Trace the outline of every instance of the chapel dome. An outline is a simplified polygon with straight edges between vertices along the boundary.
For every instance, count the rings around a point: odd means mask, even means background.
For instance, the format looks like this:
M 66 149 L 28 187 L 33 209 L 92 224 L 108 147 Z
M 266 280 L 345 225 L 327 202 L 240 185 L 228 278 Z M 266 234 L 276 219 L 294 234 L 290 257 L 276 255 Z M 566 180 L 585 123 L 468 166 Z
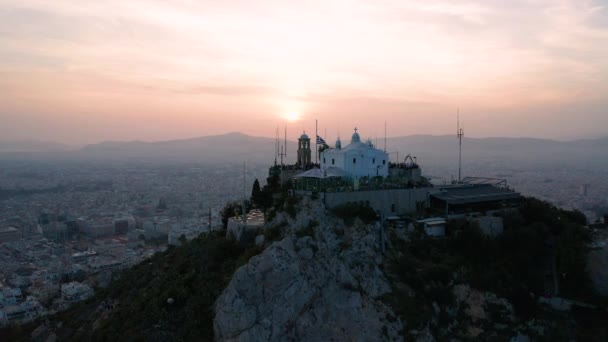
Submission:
M 355 127 L 355 132 L 353 134 L 351 139 L 351 143 L 356 143 L 360 142 L 360 137 L 358 133 L 357 134 L 357 130 Z
M 339 137 L 336 141 L 335 146 L 336 149 L 341 149 L 341 141 Z
M 309 140 L 309 139 L 308 135 L 304 132 L 300 137 L 300 140 Z

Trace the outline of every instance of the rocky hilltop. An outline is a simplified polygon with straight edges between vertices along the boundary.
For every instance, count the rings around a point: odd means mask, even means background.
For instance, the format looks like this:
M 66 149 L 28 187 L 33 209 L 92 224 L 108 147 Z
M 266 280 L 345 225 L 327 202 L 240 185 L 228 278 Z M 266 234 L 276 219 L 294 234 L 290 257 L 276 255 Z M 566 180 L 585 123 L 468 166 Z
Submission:
M 606 337 L 606 332 L 601 323 L 607 316 L 600 310 L 564 312 L 573 302 L 557 297 L 548 301 L 542 297 L 552 283 L 546 282 L 547 266 L 555 255 L 558 270 L 562 275 L 563 295 L 585 305 L 591 303 L 602 305 L 603 297 L 596 295 L 584 270 L 586 249 L 590 237 L 580 213 L 564 211 L 534 199 L 527 199 L 521 211 L 504 215 L 506 233 L 497 238 L 485 236 L 467 221 L 450 223 L 451 236 L 441 239 L 428 238 L 419 232 L 380 226 L 379 222 L 371 220 L 367 223 L 358 218 L 345 220 L 327 211 L 320 202 L 304 198 L 297 205 L 297 211 L 279 212 L 254 240 L 268 247 L 237 270 L 226 288 L 214 304 L 214 339 L 221 341 L 301 341 L 404 340 L 432 341 L 449 338 L 526 341 L 572 338 L 593 339 Z
M 608 296 L 608 231 L 604 230 L 595 234 L 593 243 L 592 244 L 592 249 L 589 253 L 588 258 L 588 270 L 592 281 L 597 292 L 604 296 Z
M 381 268 L 384 258 L 381 250 L 380 225 L 374 224 L 367 225 L 358 219 L 351 228 L 346 226 L 342 220 L 327 214 L 320 203 L 307 200 L 300 204 L 301 209 L 295 218 L 281 212 L 265 229 L 281 229 L 281 239 L 273 243 L 259 255 L 254 257 L 245 265 L 237 270 L 233 278 L 216 303 L 214 325 L 216 339 L 225 341 L 306 340 L 310 341 L 331 340 L 345 341 L 398 339 L 403 324 L 380 298 L 392 290 Z

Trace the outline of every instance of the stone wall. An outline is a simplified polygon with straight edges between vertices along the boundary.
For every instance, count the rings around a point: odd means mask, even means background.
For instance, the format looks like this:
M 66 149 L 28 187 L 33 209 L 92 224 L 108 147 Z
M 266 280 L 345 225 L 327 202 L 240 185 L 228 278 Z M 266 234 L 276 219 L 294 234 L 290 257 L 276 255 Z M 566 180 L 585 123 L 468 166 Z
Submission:
M 254 243 L 255 238 L 260 232 L 263 228 L 263 223 L 255 222 L 257 223 L 249 223 L 245 224 L 237 219 L 233 218 L 229 218 L 227 227 L 227 231 L 226 238 L 233 239 L 244 245 L 250 245 Z
M 437 190 L 431 188 L 414 188 L 410 189 L 396 189 L 367 191 L 345 192 L 324 193 L 324 202 L 328 208 L 332 208 L 338 205 L 350 202 L 369 202 L 369 205 L 383 216 L 400 215 L 412 214 L 416 212 L 416 202 L 423 202 L 425 207 L 429 207 L 428 194 Z
M 496 237 L 504 232 L 503 220 L 501 217 L 491 216 L 484 216 L 473 219 L 473 221 L 478 223 L 481 231 L 485 234 L 492 237 Z

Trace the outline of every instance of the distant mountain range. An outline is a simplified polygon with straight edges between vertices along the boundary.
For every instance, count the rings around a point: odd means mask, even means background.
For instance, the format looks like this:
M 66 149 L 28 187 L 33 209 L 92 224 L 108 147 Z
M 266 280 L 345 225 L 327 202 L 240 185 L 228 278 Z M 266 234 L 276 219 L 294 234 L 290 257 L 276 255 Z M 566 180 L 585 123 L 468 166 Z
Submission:
M 67 145 L 59 143 L 46 141 L 30 140 L 23 140 L 21 141 L 0 141 L 0 153 L 8 153 L 31 152 L 38 152 L 61 151 L 66 151 L 72 149 Z
M 68 146 L 54 143 L 38 142 L 28 142 L 14 143 L 0 142 L 0 159 L 78 161 L 126 161 L 171 162 L 235 163 L 245 162 L 264 164 L 274 163 L 275 153 L 275 140 L 271 138 L 250 136 L 240 133 L 228 133 L 228 134 L 187 139 L 152 142 L 133 141 L 129 142 L 104 142 L 85 146 L 71 151 Z M 463 138 L 463 160 L 468 162 L 491 163 L 502 163 L 506 165 L 527 164 L 539 164 L 555 166 L 573 166 L 590 167 L 608 164 L 608 138 L 570 141 L 559 141 L 529 138 Z M 387 148 L 392 160 L 402 159 L 408 154 L 418 157 L 418 163 L 436 165 L 453 164 L 458 155 L 458 140 L 453 136 L 413 135 L 415 136 L 393 137 L 387 139 Z M 287 161 L 291 163 L 295 160 L 297 141 L 287 141 Z M 384 141 L 379 139 L 377 144 L 379 148 L 384 148 Z M 344 139 L 343 145 L 347 145 L 350 139 Z

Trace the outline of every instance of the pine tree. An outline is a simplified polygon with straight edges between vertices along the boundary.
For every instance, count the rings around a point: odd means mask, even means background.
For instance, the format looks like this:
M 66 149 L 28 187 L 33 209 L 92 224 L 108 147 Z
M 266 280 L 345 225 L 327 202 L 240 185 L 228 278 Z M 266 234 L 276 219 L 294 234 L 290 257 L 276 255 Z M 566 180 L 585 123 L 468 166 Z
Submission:
M 254 206 L 259 207 L 262 205 L 262 193 L 258 179 L 256 178 L 253 184 L 253 186 L 251 196 L 251 201 Z

